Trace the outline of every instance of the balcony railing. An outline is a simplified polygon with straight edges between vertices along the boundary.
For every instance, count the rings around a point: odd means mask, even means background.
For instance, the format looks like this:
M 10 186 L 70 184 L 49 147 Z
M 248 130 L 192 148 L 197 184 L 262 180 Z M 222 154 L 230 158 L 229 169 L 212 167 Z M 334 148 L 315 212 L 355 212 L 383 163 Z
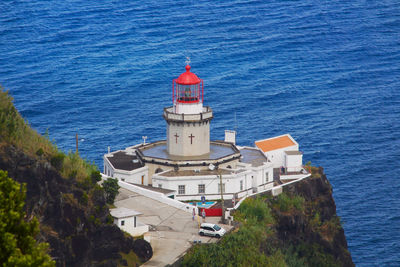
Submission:
M 204 120 L 211 120 L 213 117 L 212 110 L 210 107 L 206 106 L 207 107 L 203 107 L 203 109 L 201 113 L 197 114 L 183 114 L 174 113 L 173 107 L 170 107 L 164 108 L 164 113 L 163 115 L 165 119 L 169 120 L 187 122 L 192 122 Z

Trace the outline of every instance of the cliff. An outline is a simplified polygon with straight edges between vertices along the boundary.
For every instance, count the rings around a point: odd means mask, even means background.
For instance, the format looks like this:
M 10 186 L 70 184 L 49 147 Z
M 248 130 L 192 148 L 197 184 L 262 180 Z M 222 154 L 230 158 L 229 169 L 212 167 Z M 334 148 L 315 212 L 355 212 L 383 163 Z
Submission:
M 87 191 L 79 187 L 73 180 L 63 178 L 47 161 L 39 161 L 28 156 L 14 147 L 3 144 L 0 147 L 0 169 L 8 171 L 10 177 L 21 183 L 27 183 L 27 190 L 26 207 L 28 216 L 35 216 L 39 219 L 41 232 L 40 241 L 47 241 L 50 245 L 50 255 L 56 260 L 57 266 L 115 266 L 119 264 L 123 265 L 122 255 L 134 252 L 142 262 L 148 260 L 152 254 L 151 246 L 145 241 L 140 239 L 134 240 L 128 237 L 116 226 L 110 223 L 109 213 L 103 193 L 99 189 L 98 194 L 93 194 L 93 206 L 89 208 L 82 200 Z
M 310 265 L 315 266 L 319 264 L 321 259 L 327 261 L 330 257 L 332 265 L 347 266 L 354 266 L 351 256 L 348 250 L 346 238 L 339 218 L 336 213 L 336 207 L 332 193 L 332 187 L 323 171 L 322 167 L 318 168 L 313 168 L 313 174 L 311 178 L 305 179 L 300 182 L 288 185 L 283 188 L 283 192 L 290 197 L 298 196 L 304 199 L 303 209 L 293 209 L 290 211 L 284 211 L 276 206 L 272 208 L 273 213 L 276 219 L 276 223 L 275 227 L 277 236 L 281 242 L 281 246 L 285 248 L 292 247 L 297 247 L 298 256 L 307 258 Z
M 8 172 L 8 176 L 21 183 L 26 183 L 27 190 L 26 205 L 28 220 L 34 216 L 40 221 L 40 233 L 37 240 L 50 243 L 50 254 L 58 266 L 135 266 L 150 259 L 152 255 L 152 249 L 149 243 L 141 239 L 135 240 L 113 224 L 105 198 L 104 190 L 96 183 L 99 179 L 99 173 L 97 167 L 81 159 L 78 154 L 72 153 L 66 155 L 58 150 L 47 138 L 39 135 L 27 125 L 13 105 L 11 99 L 6 92 L 0 90 L 0 169 Z
M 322 169 L 313 167 L 311 177 L 283 187 L 283 194 L 273 198 L 269 193 L 246 199 L 234 214 L 234 218 L 238 223 L 238 227 L 215 244 L 197 245 L 191 249 L 177 265 L 190 266 L 324 266 L 354 266 L 349 252 L 347 248 L 347 242 L 339 218 L 336 214 L 336 206 L 332 194 L 332 188 Z

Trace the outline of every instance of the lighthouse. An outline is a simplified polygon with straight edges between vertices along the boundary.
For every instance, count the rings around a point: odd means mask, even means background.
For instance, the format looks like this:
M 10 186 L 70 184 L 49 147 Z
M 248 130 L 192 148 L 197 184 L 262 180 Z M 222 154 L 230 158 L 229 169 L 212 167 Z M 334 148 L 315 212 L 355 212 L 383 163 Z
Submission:
M 191 71 L 190 65 L 186 65 L 186 70 L 172 81 L 171 99 L 172 105 L 163 108 L 163 117 L 166 122 L 166 139 L 140 143 L 118 151 L 110 152 L 104 155 L 104 174 L 119 179 L 121 186 L 138 193 L 153 197 L 161 202 L 168 198 L 159 197 L 160 193 L 179 200 L 199 200 L 204 197 L 211 200 L 220 198 L 222 193 L 225 199 L 240 198 L 256 192 L 269 190 L 274 187 L 276 170 L 285 169 L 280 179 L 302 179 L 310 175 L 302 166 L 302 155 L 295 140 L 289 134 L 254 142 L 256 147 L 237 146 L 231 131 L 227 131 L 225 140 L 210 140 L 210 123 L 213 118 L 213 112 L 211 108 L 204 105 L 204 81 Z M 192 212 L 192 207 L 187 210 L 188 206 L 179 204 L 184 211 Z M 166 204 L 172 203 L 169 199 Z M 154 190 L 157 194 L 149 192 Z
M 210 151 L 210 122 L 213 117 L 212 109 L 207 106 L 203 106 L 204 96 L 204 87 L 203 80 L 199 79 L 198 76 L 190 71 L 191 67 L 187 64 L 185 72 L 172 82 L 172 107 L 164 108 L 164 112 L 163 116 L 167 123 L 167 153 L 173 156 L 180 156 L 184 157 L 191 156 L 199 156 L 208 154 Z

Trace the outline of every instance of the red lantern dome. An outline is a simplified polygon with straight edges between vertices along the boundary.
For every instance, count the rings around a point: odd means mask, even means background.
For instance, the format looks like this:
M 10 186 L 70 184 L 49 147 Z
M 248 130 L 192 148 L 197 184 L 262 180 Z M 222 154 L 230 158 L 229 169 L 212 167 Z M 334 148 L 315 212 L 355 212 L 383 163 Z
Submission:
M 190 71 L 190 65 L 187 65 L 186 68 L 186 72 L 182 73 L 176 80 L 176 81 L 178 84 L 187 85 L 192 85 L 200 83 L 201 80 L 197 77 L 197 75 L 191 72 Z
M 203 103 L 203 80 L 199 79 L 196 74 L 190 72 L 190 65 L 186 65 L 186 72 L 182 73 L 178 78 L 173 80 L 173 86 L 172 90 L 173 96 L 173 103 L 177 102 L 182 103 Z

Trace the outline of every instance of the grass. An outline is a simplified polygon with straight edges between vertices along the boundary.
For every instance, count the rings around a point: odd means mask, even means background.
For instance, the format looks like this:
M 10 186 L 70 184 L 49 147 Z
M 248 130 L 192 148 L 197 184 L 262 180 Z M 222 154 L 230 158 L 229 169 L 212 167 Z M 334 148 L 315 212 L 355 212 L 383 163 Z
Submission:
M 25 153 L 40 160 L 48 160 L 54 168 L 58 170 L 64 178 L 72 178 L 84 184 L 86 179 L 91 176 L 93 172 L 99 171 L 98 170 L 97 166 L 81 158 L 78 154 L 70 152 L 66 154 L 58 149 L 56 145 L 51 142 L 47 133 L 43 136 L 29 126 L 29 123 L 24 120 L 14 106 L 12 97 L 0 86 L 0 141 L 10 144 L 20 149 Z
M 57 153 L 58 151 L 57 147 L 47 138 L 40 135 L 34 130 L 29 125 L 21 116 L 12 103 L 13 99 L 4 89 L 0 87 L 0 136 L 2 140 L 19 148 L 29 155 L 40 157 L 42 156 L 49 157 Z M 35 153 L 39 152 L 40 156 Z
M 122 253 L 119 254 L 123 257 L 121 258 L 126 261 L 127 265 L 124 265 L 120 264 L 117 266 L 129 266 L 131 267 L 138 266 L 142 263 L 141 262 L 137 255 L 132 251 L 131 250 L 128 254 L 120 252 Z
M 272 205 L 282 212 L 289 212 L 295 210 L 297 210 L 303 212 L 305 207 L 304 204 L 304 200 L 305 199 L 300 196 L 294 195 L 296 196 L 290 196 L 287 194 L 283 192 L 283 193 L 279 195 Z
M 268 256 L 260 252 L 261 246 L 273 232 L 265 225 L 273 224 L 274 220 L 269 207 L 265 202 L 265 198 L 260 197 L 254 199 L 250 198 L 246 199 L 234 215 L 235 219 L 243 224 L 238 230 L 231 234 L 226 235 L 220 242 L 211 244 L 194 246 L 187 255 L 183 258 L 182 266 L 284 266 L 284 258 L 278 250 L 273 256 Z

